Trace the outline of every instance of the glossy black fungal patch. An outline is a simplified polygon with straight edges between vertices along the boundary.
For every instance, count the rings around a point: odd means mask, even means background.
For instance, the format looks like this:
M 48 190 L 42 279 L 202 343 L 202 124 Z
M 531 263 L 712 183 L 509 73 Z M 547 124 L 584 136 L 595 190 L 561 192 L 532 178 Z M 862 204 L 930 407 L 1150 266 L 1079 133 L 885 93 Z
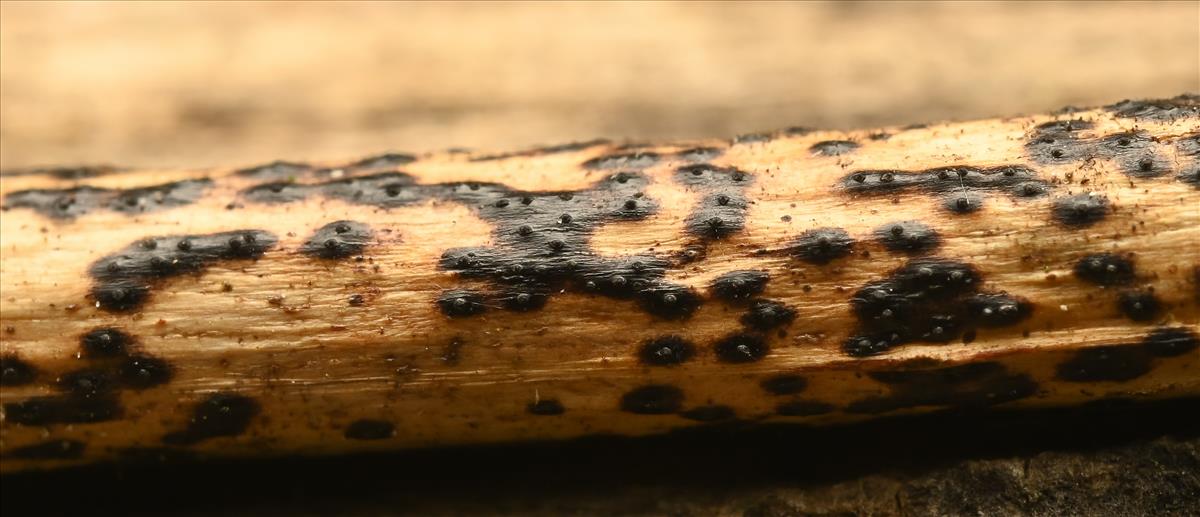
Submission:
M 898 221 L 883 225 L 874 231 L 875 238 L 890 251 L 911 254 L 921 254 L 937 249 L 941 243 L 941 238 L 938 232 L 920 221 Z
M 670 335 L 650 339 L 641 345 L 638 352 L 640 363 L 653 366 L 671 366 L 680 364 L 688 360 L 694 355 L 695 349 L 694 344 L 680 336 Z
M 483 295 L 477 292 L 468 290 L 454 289 L 456 290 L 447 290 L 438 297 L 437 304 L 443 313 L 452 318 L 468 317 L 483 313 L 486 309 Z
M 110 211 L 131 215 L 188 205 L 200 199 L 213 182 L 207 179 L 197 179 L 129 189 L 113 189 L 85 186 L 62 189 L 37 189 L 12 192 L 5 196 L 5 208 L 30 208 L 45 216 L 60 219 L 70 219 L 95 211 Z
M 395 427 L 391 422 L 373 419 L 361 419 L 353 422 L 346 427 L 343 433 L 345 438 L 355 440 L 379 440 L 391 438 L 395 435 Z
M 740 322 L 749 328 L 764 332 L 770 330 L 790 324 L 796 318 L 796 310 L 779 301 L 758 299 L 751 302 L 747 311 L 740 317 Z
M 967 320 L 980 327 L 1004 327 L 1013 325 L 1029 317 L 1032 311 L 1032 305 L 1026 301 L 1001 292 L 977 294 L 966 298 L 966 306 Z
M 1180 182 L 1191 185 L 1196 188 L 1200 188 L 1200 164 L 1196 165 L 1193 165 L 1192 168 L 1185 170 L 1177 175 L 1176 178 Z
M 108 372 L 96 369 L 86 369 L 69 372 L 60 377 L 57 383 L 60 389 L 76 397 L 87 399 L 110 395 L 115 389 L 117 383 Z
M 983 197 L 976 193 L 972 192 L 959 192 L 948 194 L 942 198 L 942 204 L 945 209 L 953 213 L 964 214 L 975 212 L 983 208 Z
M 536 401 L 529 403 L 526 408 L 528 413 L 541 416 L 554 416 L 564 414 L 565 408 L 561 402 L 555 399 L 540 399 Z
M 621 410 L 632 413 L 650 415 L 676 413 L 681 409 L 684 398 L 683 392 L 674 386 L 657 384 L 638 387 L 626 393 L 621 397 L 620 404 Z
M 1135 280 L 1135 267 L 1131 259 L 1112 253 L 1099 253 L 1086 256 L 1079 260 L 1075 265 L 1073 270 L 1075 275 L 1082 280 L 1095 284 L 1105 286 L 1125 285 Z
M 601 156 L 587 160 L 582 164 L 584 168 L 604 170 L 631 169 L 641 169 L 652 166 L 659 161 L 659 154 L 651 152 L 638 151 L 636 152 L 613 154 Z
M 210 396 L 196 405 L 187 427 L 183 430 L 170 433 L 163 437 L 163 442 L 169 445 L 192 445 L 212 438 L 234 436 L 244 433 L 249 427 L 253 419 L 260 411 L 260 406 L 256 401 L 248 397 L 229 393 L 218 393 Z
M 38 371 L 33 365 L 13 354 L 5 354 L 0 357 L 0 386 L 20 386 L 32 383 L 38 377 Z
M 722 362 L 735 364 L 755 362 L 761 359 L 769 353 L 769 347 L 764 337 L 760 335 L 751 333 L 735 333 L 719 340 L 714 345 L 714 351 L 718 360 Z
M 759 294 L 764 290 L 769 279 L 769 275 L 765 271 L 749 270 L 740 270 L 723 274 L 715 279 L 710 285 L 710 291 L 715 297 L 727 301 L 734 302 L 748 299 Z
M 777 405 L 775 410 L 778 415 L 783 416 L 812 416 L 830 413 L 836 408 L 832 405 L 824 402 L 807 400 L 795 400 L 784 402 Z
M 1200 347 L 1200 340 L 1195 331 L 1184 327 L 1163 327 L 1154 330 L 1143 339 L 1142 344 L 1152 356 L 1163 358 L 1176 357 L 1194 351 Z
M 37 426 L 55 424 L 80 424 L 101 422 L 116 419 L 121 413 L 121 409 L 116 399 L 108 395 L 87 396 L 68 395 L 64 396 L 46 396 L 36 397 L 17 402 L 3 404 L 7 421 L 15 424 Z
M 804 232 L 798 237 L 786 248 L 786 252 L 795 258 L 812 264 L 823 265 L 851 254 L 855 242 L 846 231 L 840 228 L 818 228 Z
M 158 280 L 190 273 L 197 273 L 217 262 L 229 260 L 258 259 L 278 241 L 271 233 L 259 230 L 241 230 L 202 235 L 154 237 L 138 241 L 113 254 L 103 257 L 90 266 L 89 272 L 95 282 L 90 293 L 100 309 L 111 312 L 131 311 L 141 306 Z
M 1190 94 L 1185 94 L 1169 99 L 1143 100 L 1124 100 L 1104 108 L 1108 110 L 1118 117 L 1168 122 L 1184 118 L 1200 118 L 1200 95 Z
M 327 224 L 318 229 L 314 234 L 301 248 L 302 253 L 325 259 L 339 259 L 362 254 L 363 250 L 372 237 L 373 233 L 367 224 L 353 221 L 343 220 Z
M 126 355 L 128 348 L 132 346 L 134 342 L 133 337 L 121 330 L 110 327 L 100 327 L 85 333 L 80 340 L 82 356 L 86 358 L 97 358 L 118 357 Z
M 1152 358 L 1144 346 L 1138 345 L 1112 345 L 1087 348 L 1075 353 L 1072 358 L 1058 365 L 1056 371 L 1059 379 L 1071 382 L 1122 382 L 1142 376 L 1151 370 Z
M 122 361 L 117 368 L 117 378 L 121 386 L 136 390 L 143 390 L 168 383 L 173 376 L 174 370 L 169 363 L 161 359 L 146 355 L 133 355 Z
M 859 357 L 879 354 L 899 345 L 914 342 L 944 343 L 970 332 L 976 327 L 1008 327 L 1024 320 L 1031 314 L 1033 307 L 1027 300 L 1004 293 L 979 293 L 978 289 L 981 279 L 979 273 L 967 264 L 940 258 L 925 258 L 913 260 L 893 271 L 884 279 L 868 283 L 858 290 L 850 301 L 858 322 L 857 329 L 842 347 L 848 355 Z
M 851 403 L 845 410 L 850 413 L 875 414 L 916 407 L 937 407 L 964 408 L 985 407 L 1030 397 L 1037 392 L 1037 384 L 1028 375 L 1009 372 L 1004 365 L 994 362 L 969 363 L 951 366 L 938 366 L 921 362 L 905 366 L 898 370 L 886 370 L 867 373 L 871 378 L 888 386 L 890 391 L 888 395 L 866 398 Z
M 784 374 L 766 378 L 759 384 L 764 390 L 773 395 L 792 395 L 797 394 L 805 390 L 808 385 L 807 379 L 803 376 L 792 374 Z
M 520 151 L 476 156 L 469 159 L 473 162 L 493 161 L 519 157 L 529 157 L 549 155 L 561 153 L 578 151 L 611 143 L 608 139 L 594 139 L 592 140 L 566 143 L 532 148 Z
M 983 194 L 987 192 L 1000 192 L 1015 198 L 1038 197 L 1050 189 L 1049 184 L 1037 176 L 1037 172 L 1030 168 L 1018 165 L 1006 165 L 997 167 L 953 166 L 914 171 L 894 170 L 864 170 L 852 172 L 839 181 L 839 187 L 849 194 L 869 196 L 884 196 L 909 191 L 916 191 L 939 196 L 948 209 L 956 212 L 971 211 L 983 204 Z M 967 198 L 967 205 L 960 207 L 958 200 L 961 196 Z
M 1161 327 L 1152 331 L 1138 343 L 1109 345 L 1087 348 L 1074 353 L 1071 358 L 1057 366 L 1056 371 L 1059 379 L 1071 382 L 1122 382 L 1141 377 L 1152 370 L 1155 359 L 1167 359 L 1190 353 L 1200 347 L 1200 339 L 1193 330 L 1183 327 Z
M 746 172 L 730 167 L 718 167 L 707 164 L 694 164 L 678 168 L 674 174 L 675 181 L 702 193 L 702 197 L 685 221 L 685 228 L 689 234 L 705 240 L 715 240 L 725 238 L 743 230 L 749 204 L 744 194 L 745 190 L 752 182 L 752 176 Z
M 723 405 L 705 405 L 686 410 L 680 413 L 680 417 L 699 422 L 715 422 L 731 420 L 735 417 L 735 412 L 731 407 Z
M 641 290 L 638 295 L 640 306 L 648 313 L 665 320 L 681 320 L 690 318 L 702 302 L 700 297 L 692 288 L 663 282 L 659 282 Z
M 545 292 L 536 286 L 516 286 L 501 294 L 500 301 L 505 309 L 518 312 L 527 312 L 541 309 L 546 303 L 549 297 L 549 293 Z
M 1118 306 L 1123 314 L 1128 318 L 1137 322 L 1145 322 L 1155 320 L 1160 314 L 1162 310 L 1162 304 L 1152 292 L 1144 291 L 1123 291 L 1118 297 Z
M 86 443 L 76 440 L 60 439 L 47 441 L 15 448 L 6 454 L 9 458 L 31 460 L 35 459 L 48 460 L 59 460 L 78 459 L 86 448 Z
M 814 144 L 810 147 L 810 151 L 814 154 L 824 156 L 837 156 L 851 152 L 857 149 L 860 145 L 855 142 L 846 140 L 831 140 L 829 141 L 824 141 Z
M 1107 197 L 1090 193 L 1057 198 L 1053 201 L 1051 213 L 1055 221 L 1065 226 L 1072 227 L 1088 227 L 1102 220 L 1108 215 L 1111 205 Z

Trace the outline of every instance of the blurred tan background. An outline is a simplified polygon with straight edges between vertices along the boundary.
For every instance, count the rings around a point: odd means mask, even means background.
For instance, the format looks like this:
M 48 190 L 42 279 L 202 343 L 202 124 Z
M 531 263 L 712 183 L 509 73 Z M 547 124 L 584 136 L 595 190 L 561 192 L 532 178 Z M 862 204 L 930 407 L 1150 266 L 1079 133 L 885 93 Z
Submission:
M 792 125 L 840 128 L 1020 114 L 1074 105 L 1095 105 L 1129 97 L 1159 97 L 1200 90 L 1200 3 L 756 3 L 473 3 L 97 3 L 3 2 L 0 6 L 0 168 L 87 163 L 175 166 L 235 165 L 277 159 L 338 159 L 386 150 L 417 152 L 455 147 L 495 150 L 600 137 L 640 139 L 725 136 Z

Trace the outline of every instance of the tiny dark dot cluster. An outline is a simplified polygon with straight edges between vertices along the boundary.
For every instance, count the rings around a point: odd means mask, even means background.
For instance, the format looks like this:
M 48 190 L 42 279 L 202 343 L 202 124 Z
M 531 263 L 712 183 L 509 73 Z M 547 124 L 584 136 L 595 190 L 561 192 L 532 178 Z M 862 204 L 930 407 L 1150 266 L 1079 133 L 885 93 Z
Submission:
M 1003 293 L 979 293 L 980 274 L 967 264 L 951 260 L 933 257 L 912 260 L 883 279 L 868 283 L 856 292 L 850 303 L 859 322 L 856 330 L 842 348 L 849 355 L 859 357 L 879 354 L 899 345 L 914 342 L 945 343 L 960 336 L 971 335 L 976 327 L 1005 327 L 1014 325 L 1027 318 L 1032 310 L 1032 305 L 1023 299 Z
M 273 234 L 259 230 L 242 230 L 200 235 L 154 237 L 141 240 L 96 261 L 88 270 L 95 283 L 90 293 L 100 309 L 112 312 L 125 312 L 139 308 L 146 300 L 156 282 L 162 279 L 201 271 L 212 264 L 220 261 L 259 258 L 278 241 Z
M 39 189 L 16 191 L 6 195 L 4 208 L 29 208 L 47 217 L 58 219 L 71 219 L 95 211 L 108 211 L 131 215 L 189 205 L 201 198 L 213 182 L 207 179 L 194 179 L 129 189 L 114 189 L 86 186 L 63 189 Z
M 56 378 L 55 387 L 62 394 L 34 397 L 19 402 L 5 403 L 4 408 L 7 420 L 19 425 L 39 425 L 89 423 L 111 420 L 121 415 L 120 390 L 143 390 L 162 385 L 170 381 L 174 370 L 165 360 L 137 351 L 134 337 L 116 328 L 100 327 L 81 335 L 79 357 L 86 363 L 83 367 L 68 372 Z M 3 367 L 6 386 L 27 384 L 34 381 L 38 372 L 14 356 L 6 356 Z

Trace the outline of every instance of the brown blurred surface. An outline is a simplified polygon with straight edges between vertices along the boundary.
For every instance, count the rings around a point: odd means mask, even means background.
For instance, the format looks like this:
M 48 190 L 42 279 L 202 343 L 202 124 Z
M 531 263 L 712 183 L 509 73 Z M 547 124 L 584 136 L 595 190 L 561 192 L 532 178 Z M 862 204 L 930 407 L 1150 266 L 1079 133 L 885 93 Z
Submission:
M 460 147 L 494 150 L 598 137 L 644 139 L 724 136 L 791 125 L 843 128 L 1039 112 L 1067 105 L 1095 105 L 1129 97 L 1163 97 L 1200 89 L 1200 3 L 951 3 L 824 4 L 812 3 L 706 4 L 662 3 L 518 4 L 129 3 L 123 4 L 3 2 L 0 11 L 0 167 L 92 163 L 193 167 L 240 164 L 277 159 L 339 159 L 389 149 L 415 151 Z

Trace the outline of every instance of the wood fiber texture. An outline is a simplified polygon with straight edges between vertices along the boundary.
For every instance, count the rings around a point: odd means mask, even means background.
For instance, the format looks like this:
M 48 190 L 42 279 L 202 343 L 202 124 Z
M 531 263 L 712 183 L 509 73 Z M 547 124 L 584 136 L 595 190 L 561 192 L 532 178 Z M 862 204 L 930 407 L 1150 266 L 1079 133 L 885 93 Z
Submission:
M 696 426 L 785 422 L 823 425 L 950 409 L 1037 408 L 1196 396 L 1200 257 L 1200 114 L 1195 95 L 1034 116 L 848 132 L 790 129 L 732 139 L 631 146 L 597 141 L 501 154 L 385 154 L 345 163 L 276 162 L 255 167 L 193 171 L 73 169 L 9 171 L 0 187 L 5 209 L 0 224 L 4 391 L 0 449 L 5 471 L 127 457 L 313 454 L 613 435 L 652 435 Z

